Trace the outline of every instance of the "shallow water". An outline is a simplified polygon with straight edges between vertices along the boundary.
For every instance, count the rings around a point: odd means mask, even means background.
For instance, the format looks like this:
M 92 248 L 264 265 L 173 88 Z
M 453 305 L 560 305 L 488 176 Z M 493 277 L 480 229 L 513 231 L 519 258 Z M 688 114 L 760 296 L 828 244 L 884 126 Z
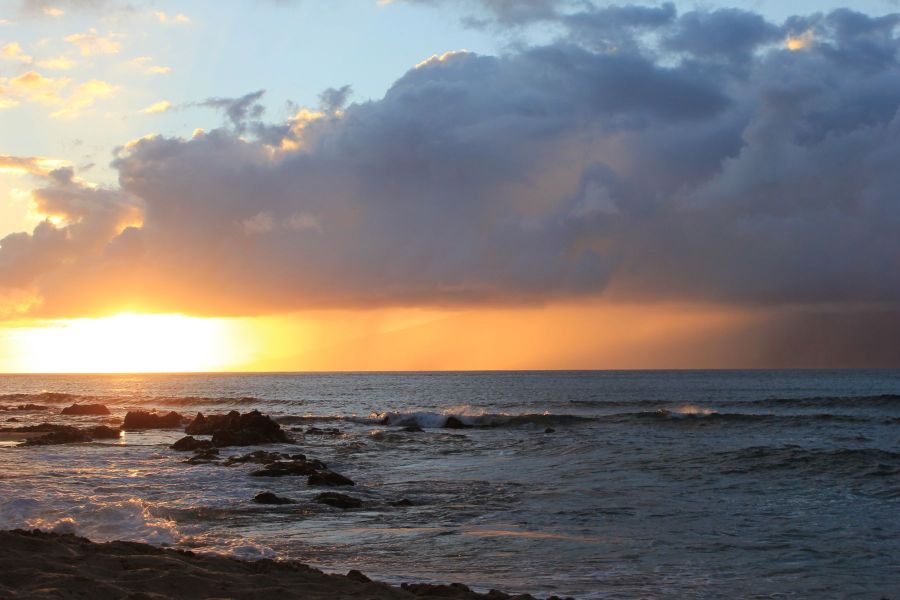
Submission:
M 42 422 L 97 424 L 103 417 L 60 417 L 58 409 L 75 401 L 105 403 L 117 417 L 135 407 L 210 413 L 257 408 L 282 420 L 284 428 L 338 427 L 341 436 L 295 435 L 301 451 L 357 481 L 348 493 L 366 500 L 365 508 L 346 512 L 308 502 L 321 489 L 309 488 L 303 478 L 257 478 L 247 475 L 256 465 L 189 465 L 167 446 L 184 434 L 177 430 L 126 434 L 117 442 L 30 448 L 0 447 L 0 527 L 25 526 L 76 532 L 95 539 L 132 539 L 239 555 L 296 558 L 330 571 L 357 568 L 387 581 L 463 581 L 475 587 L 592 598 L 895 598 L 900 591 L 900 371 L 681 371 L 669 372 L 386 373 L 380 374 L 40 376 L 0 376 L 0 406 L 34 403 L 53 407 L 48 411 L 0 411 L 0 425 L 18 426 Z M 302 502 L 283 507 L 260 506 L 249 501 L 264 489 Z M 440 427 L 453 414 L 475 428 L 452 430 Z M 401 428 L 415 423 L 426 429 L 418 434 Z M 390 506 L 399 499 L 412 500 L 413 506 Z M 253 449 L 223 449 L 225 456 Z

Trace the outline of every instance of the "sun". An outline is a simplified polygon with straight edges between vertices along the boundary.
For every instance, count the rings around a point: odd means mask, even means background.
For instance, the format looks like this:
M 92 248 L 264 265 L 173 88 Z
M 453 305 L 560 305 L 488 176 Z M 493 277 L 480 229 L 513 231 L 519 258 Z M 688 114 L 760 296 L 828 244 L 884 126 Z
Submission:
M 23 372 L 68 373 L 197 372 L 225 370 L 242 361 L 241 346 L 228 323 L 225 319 L 202 318 L 173 314 L 143 314 L 123 313 L 111 317 L 68 319 L 49 322 L 40 327 L 23 328 L 15 334 L 18 367 Z

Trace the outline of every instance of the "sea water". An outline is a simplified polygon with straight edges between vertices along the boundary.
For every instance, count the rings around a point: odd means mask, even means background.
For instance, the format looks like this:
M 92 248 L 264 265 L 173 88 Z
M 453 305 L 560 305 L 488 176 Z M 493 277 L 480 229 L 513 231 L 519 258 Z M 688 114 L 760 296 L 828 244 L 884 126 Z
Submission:
M 248 475 L 257 465 L 186 464 L 189 455 L 168 448 L 184 432 L 173 430 L 126 432 L 119 441 L 23 448 L 6 441 L 0 448 L 0 528 L 26 527 L 76 533 L 97 540 L 127 539 L 249 558 L 297 559 L 328 571 L 358 569 L 385 581 L 461 581 L 475 588 L 599 598 L 900 598 L 900 371 L 625 371 L 621 372 L 546 372 L 0 376 L 0 407 L 32 403 L 51 407 L 42 411 L 0 410 L 0 426 L 12 427 L 45 422 L 92 426 L 110 417 L 66 417 L 58 411 L 73 402 L 104 403 L 117 418 L 130 409 L 176 410 L 188 416 L 257 409 L 278 419 L 297 445 L 266 447 L 316 457 L 357 483 L 339 490 L 364 500 L 364 508 L 344 511 L 310 501 L 322 489 L 309 487 L 303 477 L 263 478 Z M 266 507 L 251 501 L 262 490 L 298 500 L 298 504 Z M 454 416 L 472 428 L 444 429 L 447 416 Z M 340 435 L 306 434 L 310 427 L 339 429 Z M 225 448 L 222 456 L 243 454 L 256 448 Z

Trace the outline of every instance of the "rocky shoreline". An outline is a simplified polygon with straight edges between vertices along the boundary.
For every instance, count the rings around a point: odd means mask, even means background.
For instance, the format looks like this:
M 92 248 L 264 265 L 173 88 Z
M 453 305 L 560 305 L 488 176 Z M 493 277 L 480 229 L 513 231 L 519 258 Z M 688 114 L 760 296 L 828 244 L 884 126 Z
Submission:
M 447 585 L 406 583 L 398 587 L 372 580 L 355 569 L 344 575 L 328 574 L 298 562 L 273 560 L 245 561 L 218 555 L 202 555 L 182 550 L 164 549 L 141 543 L 117 541 L 99 544 L 74 535 L 20 530 L 0 531 L 0 597 L 12 600 L 31 599 L 153 600 L 198 599 L 270 600 L 277 599 L 319 600 L 332 599 L 413 600 L 417 598 L 440 598 L 454 600 L 535 600 L 530 594 L 511 595 L 495 590 L 480 594 L 459 583 Z M 552 595 L 549 600 L 561 600 Z

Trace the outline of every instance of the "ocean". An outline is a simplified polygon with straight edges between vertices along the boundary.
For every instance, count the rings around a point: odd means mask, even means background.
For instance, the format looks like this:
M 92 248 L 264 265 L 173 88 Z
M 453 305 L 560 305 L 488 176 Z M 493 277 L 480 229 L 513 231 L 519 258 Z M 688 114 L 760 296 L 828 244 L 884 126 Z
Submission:
M 0 376 L 0 426 L 13 427 L 45 422 L 92 425 L 111 417 L 59 415 L 59 409 L 75 402 L 103 403 L 117 419 L 133 408 L 175 410 L 188 416 L 257 409 L 277 419 L 298 443 L 264 449 L 305 453 L 357 482 L 341 491 L 365 501 L 362 508 L 345 511 L 309 501 L 318 492 L 301 477 L 263 478 L 248 475 L 260 465 L 189 464 L 168 446 L 185 434 L 180 429 L 125 433 L 119 441 L 23 448 L 7 440 L 0 448 L 0 528 L 26 527 L 77 533 L 95 540 L 127 539 L 244 557 L 296 559 L 330 572 L 357 569 L 384 581 L 463 582 L 475 588 L 592 598 L 861 598 L 900 598 L 900 371 L 682 371 L 538 372 Z M 287 506 L 259 505 L 251 500 L 263 490 L 299 501 Z M 444 429 L 448 416 L 454 416 L 471 428 Z M 224 448 L 223 456 L 244 454 L 258 448 Z M 48 406 L 50 410 L 14 410 L 28 403 Z M 310 428 L 339 429 L 339 434 L 307 433 Z

